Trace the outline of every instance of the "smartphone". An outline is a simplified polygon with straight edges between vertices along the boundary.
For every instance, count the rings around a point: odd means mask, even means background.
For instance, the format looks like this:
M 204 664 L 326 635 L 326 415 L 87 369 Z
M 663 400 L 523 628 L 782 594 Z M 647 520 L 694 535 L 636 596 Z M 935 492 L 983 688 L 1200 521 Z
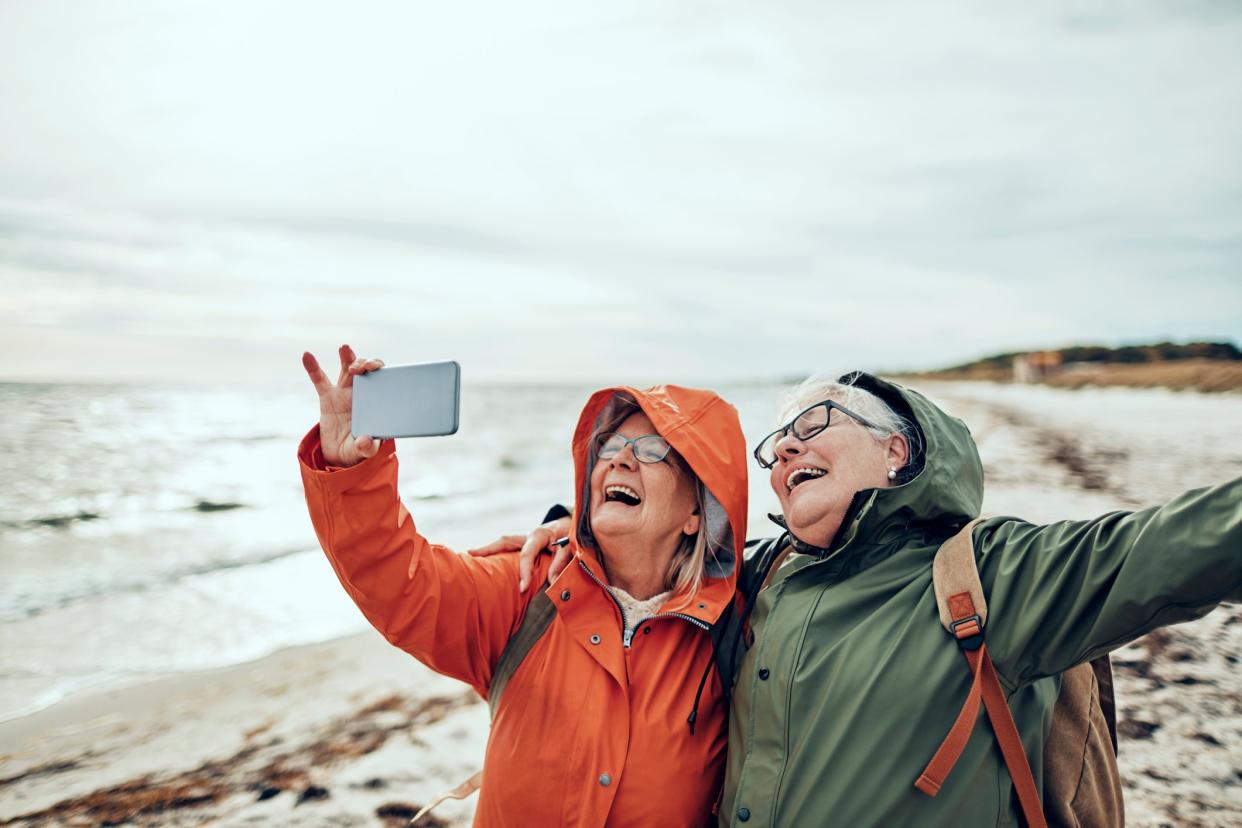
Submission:
M 378 438 L 415 437 L 450 435 L 456 433 L 459 424 L 460 366 L 456 361 L 438 362 L 388 367 L 354 377 L 351 429 L 354 436 L 369 435 Z

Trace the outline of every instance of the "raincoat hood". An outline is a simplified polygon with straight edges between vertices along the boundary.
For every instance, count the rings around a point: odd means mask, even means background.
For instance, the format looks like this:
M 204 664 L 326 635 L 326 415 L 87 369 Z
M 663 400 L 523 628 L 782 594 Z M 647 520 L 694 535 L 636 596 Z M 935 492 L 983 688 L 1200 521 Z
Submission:
M 914 476 L 901 485 L 877 491 L 867 522 L 874 521 L 876 527 L 894 520 L 912 524 L 940 524 L 957 527 L 978 516 L 982 503 L 984 480 L 982 463 L 976 445 L 965 423 L 949 415 L 917 392 L 862 372 L 854 372 L 840 378 L 840 382 L 855 385 L 878 396 L 899 414 L 914 424 L 922 439 L 922 451 L 913 458 Z
M 603 389 L 592 394 L 581 413 L 573 439 L 576 503 L 573 539 L 577 556 L 603 581 L 603 573 L 595 554 L 597 545 L 590 530 L 590 478 L 595 461 L 591 438 L 599 429 L 623 414 L 642 411 L 652 422 L 657 432 L 672 446 L 703 483 L 706 491 L 704 520 L 710 538 L 704 582 L 698 596 L 705 612 L 690 612 L 711 624 L 732 597 L 745 542 L 747 507 L 747 452 L 736 409 L 711 391 L 664 384 L 643 390 L 623 386 Z

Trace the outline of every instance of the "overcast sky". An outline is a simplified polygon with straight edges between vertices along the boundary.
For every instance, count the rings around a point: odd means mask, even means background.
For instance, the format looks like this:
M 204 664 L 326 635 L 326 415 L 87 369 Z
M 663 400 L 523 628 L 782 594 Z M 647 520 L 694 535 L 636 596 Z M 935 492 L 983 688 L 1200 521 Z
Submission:
M 1235 2 L 1030 3 L 631 0 L 621 3 L 544 0 L 516 3 L 0 0 L 0 378 L 291 378 L 304 348 L 328 357 L 342 340 L 392 363 L 456 357 L 471 378 L 603 381 L 718 381 L 850 368 L 932 367 L 1004 350 L 1087 342 L 1242 337 L 1242 4 Z

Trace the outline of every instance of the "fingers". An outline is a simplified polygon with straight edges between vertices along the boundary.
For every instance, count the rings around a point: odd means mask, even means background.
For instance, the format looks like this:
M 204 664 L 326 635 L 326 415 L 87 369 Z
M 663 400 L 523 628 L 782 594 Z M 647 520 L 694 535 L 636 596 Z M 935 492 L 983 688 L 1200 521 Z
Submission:
M 554 539 L 550 531 L 544 527 L 538 527 L 527 535 L 519 553 L 519 591 L 524 592 L 529 587 L 534 563 L 538 555 Z
M 568 544 L 558 548 L 554 555 L 552 563 L 549 569 L 549 581 L 553 580 L 568 566 L 572 559 L 573 555 Z
M 348 387 L 347 382 L 350 378 L 349 367 L 357 358 L 352 348 L 347 344 L 342 344 L 338 350 L 341 366 L 341 370 L 337 381 L 337 385 L 343 387 Z
M 384 366 L 384 362 L 379 359 L 356 359 L 345 367 L 341 387 L 352 387 L 354 377 L 363 374 L 378 370 Z
M 516 551 L 520 549 L 526 540 L 526 536 L 520 535 L 506 535 L 481 547 L 468 550 L 470 555 L 484 557 L 496 554 Z
M 342 344 L 338 350 L 341 368 L 336 385 L 343 388 L 351 387 L 354 376 L 383 368 L 385 363 L 379 359 L 359 359 L 349 344 Z M 322 391 L 330 386 L 317 361 L 311 353 L 307 352 L 303 356 L 303 363 L 317 389 Z
M 369 458 L 373 456 L 377 453 L 381 442 L 368 435 L 358 437 L 355 441 L 355 448 L 362 457 Z
M 302 358 L 302 362 L 305 369 L 317 392 L 322 393 L 331 388 L 331 384 L 325 376 L 316 359 L 310 352 L 304 352 Z

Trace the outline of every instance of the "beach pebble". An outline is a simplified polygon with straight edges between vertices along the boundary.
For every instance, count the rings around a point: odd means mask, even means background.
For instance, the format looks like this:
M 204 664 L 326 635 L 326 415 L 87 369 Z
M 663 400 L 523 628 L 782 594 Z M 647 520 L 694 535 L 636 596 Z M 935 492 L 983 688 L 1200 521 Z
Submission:
M 295 804 L 300 805 L 308 801 L 320 800 L 330 798 L 329 790 L 319 785 L 310 785 L 300 793 Z

